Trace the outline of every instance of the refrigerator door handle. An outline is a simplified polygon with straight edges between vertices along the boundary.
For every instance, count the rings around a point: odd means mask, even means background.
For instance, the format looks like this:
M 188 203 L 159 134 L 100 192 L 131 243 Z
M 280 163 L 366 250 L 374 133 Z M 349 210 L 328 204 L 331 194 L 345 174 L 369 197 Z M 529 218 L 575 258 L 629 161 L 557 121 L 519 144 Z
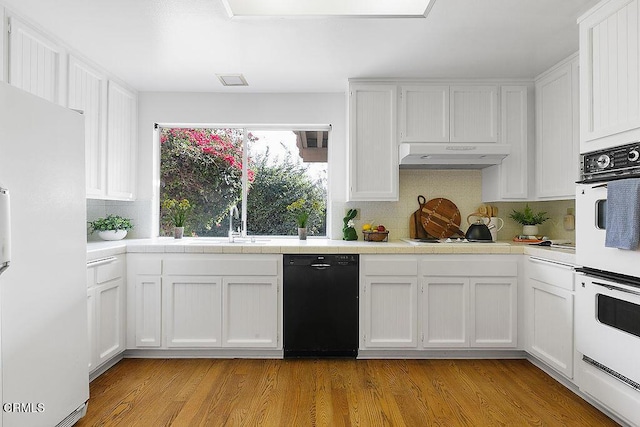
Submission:
M 10 263 L 11 257 L 11 232 L 10 209 L 10 201 L 9 192 L 7 189 L 0 187 L 0 273 L 7 269 Z

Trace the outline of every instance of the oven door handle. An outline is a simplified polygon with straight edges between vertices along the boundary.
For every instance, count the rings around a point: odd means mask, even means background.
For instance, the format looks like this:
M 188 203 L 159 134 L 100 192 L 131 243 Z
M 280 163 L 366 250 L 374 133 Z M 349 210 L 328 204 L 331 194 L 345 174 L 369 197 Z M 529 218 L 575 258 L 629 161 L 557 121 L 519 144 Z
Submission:
M 640 292 L 631 290 L 611 285 L 598 282 L 594 281 L 591 282 L 595 285 L 597 285 L 603 287 L 609 290 L 613 290 L 635 295 L 640 296 Z

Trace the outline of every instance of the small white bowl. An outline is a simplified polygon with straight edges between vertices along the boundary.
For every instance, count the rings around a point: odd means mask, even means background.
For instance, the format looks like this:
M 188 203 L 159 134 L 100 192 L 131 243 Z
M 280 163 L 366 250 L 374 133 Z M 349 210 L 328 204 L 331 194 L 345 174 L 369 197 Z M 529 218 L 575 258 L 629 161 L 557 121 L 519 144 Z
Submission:
M 122 240 L 127 234 L 127 230 L 108 230 L 106 231 L 99 231 L 98 234 L 100 238 L 107 241 L 111 241 Z

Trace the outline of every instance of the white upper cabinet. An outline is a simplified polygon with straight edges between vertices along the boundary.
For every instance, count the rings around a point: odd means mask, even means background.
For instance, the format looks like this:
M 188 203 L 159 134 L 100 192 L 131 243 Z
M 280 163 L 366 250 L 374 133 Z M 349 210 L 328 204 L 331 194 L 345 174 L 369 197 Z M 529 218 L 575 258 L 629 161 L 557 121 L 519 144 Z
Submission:
M 68 107 L 73 109 L 82 110 L 85 118 L 86 191 L 88 197 L 100 197 L 106 193 L 106 172 L 105 167 L 106 145 L 106 96 L 107 80 L 104 74 L 85 63 L 73 55 L 69 55 Z
M 530 141 L 532 137 L 531 133 L 533 127 L 529 125 L 529 121 L 533 122 L 532 113 L 532 99 L 529 95 L 529 91 L 533 92 L 532 86 L 520 85 L 516 86 L 500 86 L 501 95 L 500 112 L 501 122 L 500 142 L 510 146 L 511 152 L 500 164 L 483 169 L 482 196 L 482 201 L 500 201 L 525 200 L 531 196 L 529 188 L 533 186 L 532 145 Z
M 137 98 L 135 94 L 114 82 L 109 80 L 108 89 L 107 138 L 107 160 L 106 164 L 107 186 L 107 198 L 126 200 L 133 200 L 134 194 L 135 176 L 132 169 L 135 163 L 136 149 L 137 119 Z
M 573 55 L 537 78 L 535 83 L 536 91 L 536 196 L 541 199 L 560 198 L 575 198 L 575 183 L 579 176 L 578 99 L 578 55 Z
M 0 81 L 7 82 L 6 69 L 7 60 L 6 55 L 7 36 L 8 36 L 6 25 L 8 20 L 4 19 L 5 15 L 5 9 L 0 4 L 0 17 L 4 17 L 0 20 Z
M 580 129 L 581 153 L 609 147 L 615 144 L 626 143 L 640 139 L 640 58 L 639 49 L 640 41 L 638 0 L 610 0 L 601 2 L 579 19 L 581 105 L 580 110 L 581 131 Z
M 357 84 L 351 83 L 349 89 L 349 141 L 348 164 L 349 170 L 348 199 L 352 201 L 362 200 L 375 201 L 397 201 L 399 196 L 399 186 L 398 151 L 396 139 L 397 103 L 397 86 L 392 84 Z
M 497 86 L 475 86 L 471 85 L 445 86 L 425 83 L 401 87 L 400 126 L 400 142 L 460 143 L 485 143 L 498 141 L 498 93 Z
M 449 86 L 423 85 L 401 86 L 400 133 L 401 142 L 449 142 Z
M 47 100 L 65 106 L 63 83 L 64 67 L 66 53 L 63 48 L 40 32 L 18 19 L 12 16 L 9 20 L 9 83 L 30 93 Z
M 82 111 L 85 119 L 86 185 L 87 198 L 121 200 L 134 200 L 135 178 L 134 168 L 137 151 L 137 94 L 115 82 L 108 72 L 90 64 L 54 38 L 12 15 L 9 20 L 0 22 L 0 79 L 37 96 L 66 107 Z M 3 76 L 4 69 L 8 70 L 8 76 Z M 0 6 L 0 13 L 5 11 Z M 4 38 L 8 34 L 6 44 Z M 6 69 L 3 61 L 7 61 Z
M 497 86 L 450 86 L 450 142 L 489 143 L 498 141 L 498 115 Z

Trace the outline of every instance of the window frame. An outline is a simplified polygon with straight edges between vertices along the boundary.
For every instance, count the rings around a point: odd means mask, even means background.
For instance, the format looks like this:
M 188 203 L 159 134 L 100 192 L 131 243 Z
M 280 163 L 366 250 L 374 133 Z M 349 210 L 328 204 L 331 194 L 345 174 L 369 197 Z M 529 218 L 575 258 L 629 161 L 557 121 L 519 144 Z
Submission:
M 332 124 L 281 124 L 199 123 L 159 123 L 154 123 L 153 140 L 154 159 L 153 172 L 154 181 L 153 195 L 154 213 L 151 223 L 154 231 L 152 235 L 158 237 L 160 228 L 160 135 L 162 129 L 170 128 L 191 129 L 209 129 L 214 128 L 237 129 L 243 131 L 242 178 L 241 237 L 247 237 L 247 215 L 248 175 L 247 171 L 248 163 L 248 133 L 252 131 L 328 131 L 327 143 L 328 147 L 327 170 L 326 230 L 324 236 L 309 236 L 310 239 L 329 239 L 331 222 L 330 207 L 331 177 L 329 170 L 329 161 L 332 149 Z M 250 237 L 264 237 L 272 239 L 297 239 L 297 236 L 276 235 L 270 236 L 253 235 Z

